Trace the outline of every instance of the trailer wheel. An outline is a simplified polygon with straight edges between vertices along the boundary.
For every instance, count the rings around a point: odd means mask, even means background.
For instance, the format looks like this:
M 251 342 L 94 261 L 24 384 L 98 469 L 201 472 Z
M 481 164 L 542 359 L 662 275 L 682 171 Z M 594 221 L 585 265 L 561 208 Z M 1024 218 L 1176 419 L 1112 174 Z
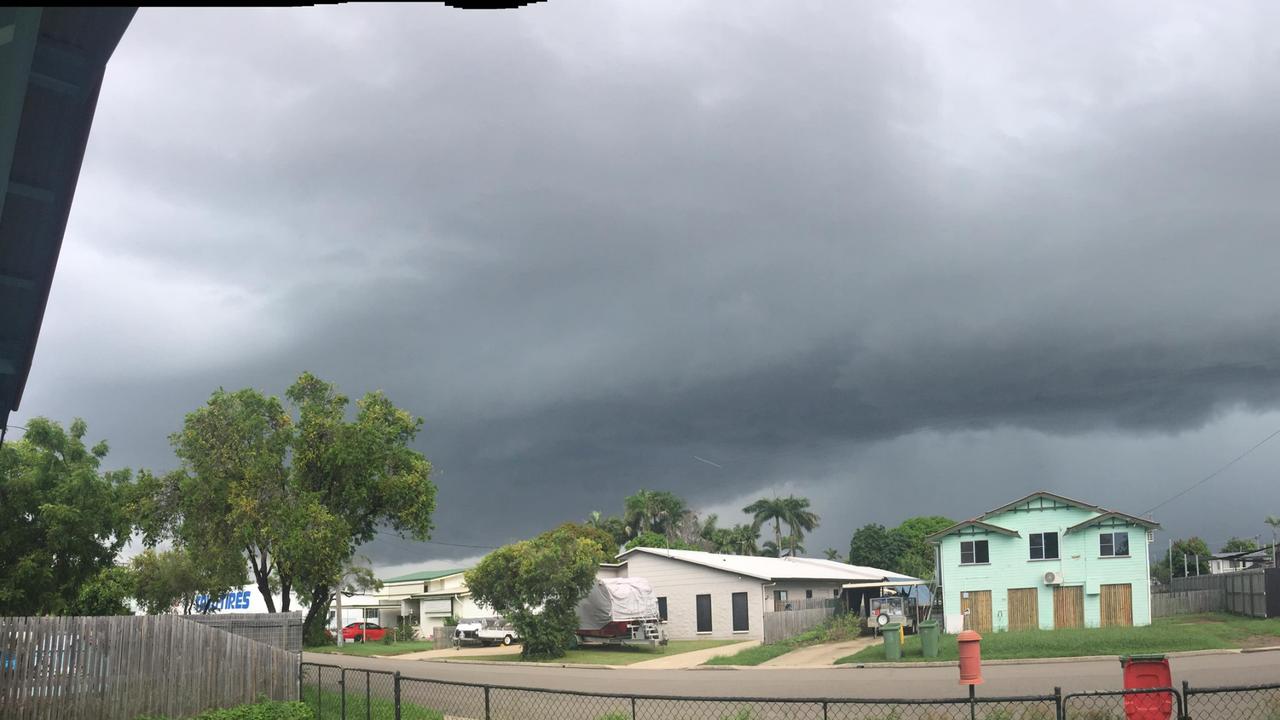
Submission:
M 501 642 L 503 646 L 509 646 L 512 644 L 513 640 L 512 636 L 508 634 L 503 637 Z

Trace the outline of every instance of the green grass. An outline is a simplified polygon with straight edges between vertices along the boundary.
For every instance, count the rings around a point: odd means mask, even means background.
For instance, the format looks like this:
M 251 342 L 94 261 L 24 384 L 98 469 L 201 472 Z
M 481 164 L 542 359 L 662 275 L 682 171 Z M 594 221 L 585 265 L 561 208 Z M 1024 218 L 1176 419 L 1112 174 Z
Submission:
M 302 702 L 316 713 L 316 720 L 343 720 L 341 695 L 337 692 L 327 691 L 318 692 L 316 688 L 303 687 Z M 441 712 L 401 700 L 401 720 L 443 720 L 444 716 Z M 396 720 L 394 700 L 372 697 L 369 699 L 368 716 L 371 720 Z M 366 718 L 365 698 L 362 693 L 357 696 L 347 692 L 346 718 Z
M 834 617 L 817 627 L 784 641 L 748 648 L 732 655 L 715 657 L 707 661 L 703 665 L 720 665 L 755 666 L 802 647 L 824 643 L 839 642 L 856 638 L 860 635 L 862 629 L 857 616 L 850 614 Z
M 1212 649 L 1227 649 L 1280 643 L 1280 619 L 1256 619 L 1223 614 L 1181 616 L 1157 619 L 1151 626 L 986 633 L 982 641 L 983 659 L 1017 659 L 1158 653 Z M 885 662 L 883 644 L 879 643 L 838 660 L 836 664 Z M 908 636 L 903 648 L 903 662 L 917 662 L 935 659 L 922 657 L 919 636 Z M 943 634 L 940 639 L 938 660 L 955 660 L 957 656 L 956 636 Z
M 740 642 L 736 640 L 693 640 L 691 641 L 670 641 L 667 646 L 652 649 L 647 646 L 595 647 L 581 647 L 569 650 L 565 656 L 551 660 L 525 660 L 518 654 L 488 655 L 469 656 L 464 659 L 482 661 L 538 662 L 613 665 L 627 665 L 664 656 L 706 649 Z
M 305 648 L 307 652 L 348 655 L 366 657 L 376 655 L 395 655 L 436 649 L 433 641 L 427 640 L 396 642 L 387 645 L 380 641 L 375 641 L 355 643 L 348 642 L 340 646 L 336 644 Z

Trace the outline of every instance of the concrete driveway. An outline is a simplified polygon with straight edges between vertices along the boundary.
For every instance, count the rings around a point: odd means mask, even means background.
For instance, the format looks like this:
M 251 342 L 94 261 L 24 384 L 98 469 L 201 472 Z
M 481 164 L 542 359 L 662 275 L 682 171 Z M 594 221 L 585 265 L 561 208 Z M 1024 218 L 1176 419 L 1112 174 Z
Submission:
M 759 667 L 778 667 L 801 668 L 831 667 L 837 659 L 857 652 L 876 643 L 878 639 L 871 636 L 843 642 L 814 645 L 800 648 L 762 663 Z
M 517 654 L 521 652 L 521 646 L 517 644 L 509 646 L 477 647 L 451 648 L 410 653 L 391 656 L 380 656 L 388 659 L 405 660 L 465 659 L 480 656 L 505 655 Z
M 757 639 L 743 642 L 665 656 L 635 663 L 623 667 L 630 669 L 684 669 L 696 667 L 716 656 L 735 654 L 740 651 L 761 644 Z

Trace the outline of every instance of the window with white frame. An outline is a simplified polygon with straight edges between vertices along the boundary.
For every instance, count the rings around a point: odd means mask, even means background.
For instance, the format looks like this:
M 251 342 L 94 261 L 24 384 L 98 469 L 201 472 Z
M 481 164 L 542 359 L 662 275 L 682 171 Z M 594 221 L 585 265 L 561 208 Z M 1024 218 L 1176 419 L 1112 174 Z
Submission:
M 987 540 L 977 540 L 973 541 L 961 541 L 961 564 L 984 564 L 989 563 L 989 549 Z
M 1128 532 L 1110 532 L 1099 534 L 1099 552 L 1101 557 L 1122 557 L 1129 556 L 1129 543 Z
M 1058 532 L 1049 532 L 1045 533 L 1034 533 L 1030 534 L 1030 560 L 1036 560 L 1059 559 L 1058 538 Z

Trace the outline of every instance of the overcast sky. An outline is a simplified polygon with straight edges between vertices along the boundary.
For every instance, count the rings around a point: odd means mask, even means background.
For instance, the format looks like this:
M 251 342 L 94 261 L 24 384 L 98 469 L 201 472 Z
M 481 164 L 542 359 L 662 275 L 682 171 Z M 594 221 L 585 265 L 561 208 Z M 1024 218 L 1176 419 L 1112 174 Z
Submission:
M 270 10 L 140 10 L 109 66 L 31 377 L 16 424 L 34 415 L 88 420 L 92 436 L 110 440 L 112 466 L 172 468 L 167 435 L 218 386 L 282 392 L 301 370 L 315 371 L 353 397 L 378 388 L 427 422 L 420 440 L 440 489 L 436 540 L 463 545 L 495 546 L 598 510 L 619 512 L 622 497 L 641 487 L 670 489 L 729 520 L 760 494 L 799 492 L 812 498 L 823 523 L 805 545 L 845 550 L 855 527 L 924 513 L 966 518 L 1040 488 L 1141 515 L 1280 428 L 1280 42 L 1277 3 L 846 3 L 558 1 L 505 13 L 397 6 Z M 1175 537 L 1198 533 L 1216 545 L 1233 535 L 1271 535 L 1262 518 L 1280 512 L 1280 438 L 1154 514 Z M 365 549 L 383 570 L 457 564 L 483 550 L 382 538 Z

